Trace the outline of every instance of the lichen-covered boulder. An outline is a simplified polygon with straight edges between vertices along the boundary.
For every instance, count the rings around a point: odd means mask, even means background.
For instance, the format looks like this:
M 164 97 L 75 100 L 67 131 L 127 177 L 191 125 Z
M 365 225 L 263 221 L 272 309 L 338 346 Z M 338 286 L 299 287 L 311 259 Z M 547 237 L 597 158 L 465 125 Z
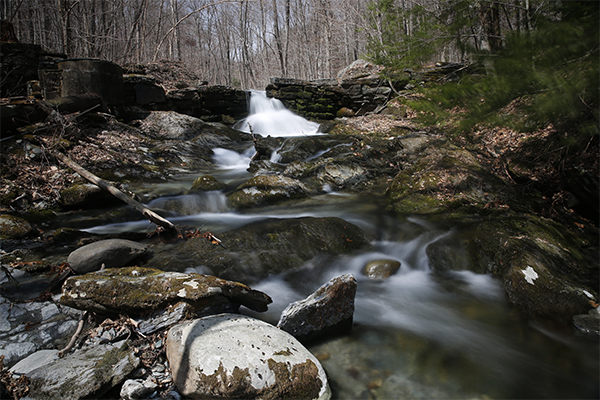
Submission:
M 63 358 L 59 358 L 27 373 L 29 380 L 29 391 L 27 399 L 44 399 L 53 400 L 95 398 L 101 398 L 104 393 L 121 383 L 140 363 L 130 342 L 125 340 L 114 344 L 99 345 L 69 354 Z
M 262 175 L 251 178 L 242 184 L 232 193 L 228 197 L 228 201 L 232 207 L 238 209 L 271 204 L 291 199 L 295 199 L 307 197 L 309 193 L 307 188 L 299 181 L 285 176 L 269 175 Z
M 272 301 L 268 295 L 252 289 L 241 283 L 229 281 L 211 276 L 192 273 L 165 272 L 151 268 L 129 267 L 117 269 L 108 269 L 80 276 L 71 277 L 64 282 L 60 303 L 71 307 L 103 313 L 120 313 L 124 312 L 135 315 L 163 308 L 181 301 L 189 303 L 197 313 L 203 315 L 228 311 L 237 311 L 240 304 L 259 312 L 266 311 L 268 306 Z
M 304 342 L 325 337 L 329 335 L 333 336 L 348 333 L 352 326 L 354 310 L 354 303 L 357 286 L 355 278 L 349 273 L 335 278 L 326 283 L 305 299 L 292 303 L 283 311 L 279 321 L 277 327 L 291 334 L 299 340 Z
M 95 242 L 81 247 L 70 253 L 68 257 L 67 261 L 72 269 L 79 274 L 85 274 L 91 272 L 100 270 L 103 264 L 105 268 L 117 268 L 126 265 L 131 261 L 146 252 L 147 247 L 139 243 L 128 240 L 120 239 L 108 239 Z
M 172 111 L 152 111 L 142 122 L 142 129 L 155 137 L 162 139 L 172 139 L 187 140 L 199 135 L 208 124 L 200 119 L 187 115 L 182 114 Z
M 362 271 L 364 275 L 374 280 L 383 280 L 388 278 L 396 273 L 400 268 L 401 264 L 398 260 L 384 259 L 370 260 L 364 267 Z
M 178 390 L 183 396 L 191 398 L 300 399 L 316 399 L 325 400 L 331 397 L 326 375 L 320 363 L 303 345 L 290 335 L 265 322 L 245 316 L 230 314 L 220 314 L 182 323 L 170 329 L 166 342 L 166 351 L 174 382 Z
M 0 239 L 21 239 L 35 233 L 35 229 L 29 222 L 22 218 L 10 215 L 4 214 L 0 216 Z

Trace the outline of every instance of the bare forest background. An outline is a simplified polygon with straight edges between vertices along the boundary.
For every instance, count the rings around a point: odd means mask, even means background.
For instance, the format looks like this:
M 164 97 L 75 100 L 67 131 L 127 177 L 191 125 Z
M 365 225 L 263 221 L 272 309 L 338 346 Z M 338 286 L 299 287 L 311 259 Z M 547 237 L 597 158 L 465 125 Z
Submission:
M 20 42 L 40 44 L 47 50 L 64 53 L 69 57 L 101 58 L 121 64 L 144 63 L 161 60 L 180 61 L 210 84 L 220 84 L 246 88 L 264 88 L 272 76 L 289 77 L 309 80 L 335 77 L 336 72 L 359 58 L 384 63 L 392 58 L 406 60 L 406 64 L 433 61 L 463 62 L 469 57 L 468 48 L 493 51 L 501 47 L 506 32 L 532 29 L 534 14 L 543 13 L 548 7 L 548 2 L 537 0 L 511 0 L 499 1 L 475 0 L 187 0 L 1 0 L 0 19 L 12 21 Z

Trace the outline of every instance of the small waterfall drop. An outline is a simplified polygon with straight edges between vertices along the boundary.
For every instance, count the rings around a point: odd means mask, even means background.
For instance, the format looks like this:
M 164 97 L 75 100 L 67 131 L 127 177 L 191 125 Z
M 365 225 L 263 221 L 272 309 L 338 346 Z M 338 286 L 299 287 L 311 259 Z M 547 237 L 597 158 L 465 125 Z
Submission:
M 319 124 L 308 120 L 295 114 L 286 108 L 280 100 L 273 98 L 267 98 L 265 91 L 251 91 L 249 107 L 250 111 L 250 115 L 236 124 L 234 128 L 246 133 L 251 133 L 258 134 L 262 136 L 284 137 L 310 135 L 318 134 Z

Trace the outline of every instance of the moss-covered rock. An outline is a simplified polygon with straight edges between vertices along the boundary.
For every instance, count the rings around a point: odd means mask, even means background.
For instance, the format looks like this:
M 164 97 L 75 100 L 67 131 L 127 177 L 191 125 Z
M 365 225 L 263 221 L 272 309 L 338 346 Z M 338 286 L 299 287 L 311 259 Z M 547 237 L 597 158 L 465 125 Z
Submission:
M 2 214 L 4 215 L 0 215 L 0 239 L 21 239 L 32 235 L 36 233 L 36 228 L 26 220 L 22 218 L 6 214 Z
M 282 201 L 307 197 L 309 193 L 308 189 L 299 181 L 285 176 L 267 175 L 260 175 L 249 179 L 228 196 L 228 201 L 233 208 L 246 208 L 277 203 Z
M 271 274 L 277 274 L 299 268 L 306 262 L 319 255 L 344 254 L 369 246 L 372 237 L 353 224 L 338 218 L 314 218 L 307 217 L 287 220 L 268 220 L 253 224 L 219 235 L 223 246 L 216 246 L 202 238 L 193 238 L 186 241 L 183 245 L 176 248 L 155 249 L 153 258 L 149 260 L 148 265 L 173 270 L 183 270 L 201 265 L 206 267 L 213 274 L 222 278 L 253 283 L 265 278 Z
M 135 315 L 163 308 L 169 305 L 184 301 L 193 306 L 197 313 L 202 314 L 237 311 L 240 304 L 256 311 L 266 311 L 268 304 L 273 301 L 264 293 L 253 290 L 244 284 L 233 282 L 207 275 L 166 272 L 151 268 L 130 267 L 117 269 L 107 269 L 93 273 L 69 278 L 64 284 L 60 303 L 71 307 L 103 313 L 117 314 L 124 312 Z
M 111 195 L 104 191 L 96 185 L 90 184 L 77 184 L 60 191 L 61 203 L 62 206 L 70 208 L 75 208 L 96 205 L 108 202 L 109 203 L 114 203 L 114 198 L 110 199 Z
M 196 191 L 207 191 L 222 190 L 226 185 L 223 183 L 218 181 L 217 179 L 210 175 L 203 175 L 194 180 L 191 190 Z

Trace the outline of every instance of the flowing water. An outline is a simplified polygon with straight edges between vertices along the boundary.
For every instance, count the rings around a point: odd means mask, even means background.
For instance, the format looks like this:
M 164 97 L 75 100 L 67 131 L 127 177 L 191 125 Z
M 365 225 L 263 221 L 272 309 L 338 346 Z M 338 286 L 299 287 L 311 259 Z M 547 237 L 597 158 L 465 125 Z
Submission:
M 374 234 L 377 239 L 367 252 L 311 260 L 298 271 L 268 278 L 252 287 L 270 295 L 274 301 L 265 314 L 246 313 L 276 324 L 282 310 L 291 302 L 304 298 L 330 279 L 341 274 L 352 273 L 358 282 L 353 330 L 347 335 L 308 347 L 321 361 L 328 373 L 335 398 L 424 399 L 469 398 L 598 398 L 598 340 L 585 340 L 569 332 L 556 333 L 522 320 L 512 313 L 500 283 L 489 275 L 479 275 L 467 271 L 442 274 L 432 272 L 425 250 L 429 243 L 457 233 L 452 229 L 442 228 L 425 220 L 397 218 L 384 212 L 383 204 L 372 197 L 330 191 L 306 200 L 280 206 L 276 205 L 242 212 L 228 209 L 223 191 L 198 194 L 160 195 L 161 191 L 183 192 L 191 186 L 196 174 L 171 183 L 168 190 L 155 186 L 145 188 L 149 199 L 159 194 L 148 206 L 162 212 L 177 224 L 201 227 L 216 234 L 267 218 L 291 219 L 306 216 L 333 216 L 343 218 Z M 279 125 L 291 121 L 289 111 L 280 109 L 279 103 L 260 98 L 255 113 L 239 124 L 241 131 L 251 126 L 254 133 L 286 136 L 315 133 L 317 129 L 310 123 L 301 121 L 293 128 L 279 131 Z M 255 149 L 251 147 L 239 153 L 224 149 L 214 149 L 215 170 L 198 172 L 209 173 L 233 187 L 251 176 L 246 170 Z M 368 261 L 383 258 L 401 261 L 401 267 L 397 274 L 382 282 L 370 280 L 361 274 L 361 269 Z M 89 231 L 100 233 L 153 230 L 146 221 L 89 227 Z M 297 126 L 308 125 L 308 132 Z M 189 271 L 203 272 L 201 267 Z

